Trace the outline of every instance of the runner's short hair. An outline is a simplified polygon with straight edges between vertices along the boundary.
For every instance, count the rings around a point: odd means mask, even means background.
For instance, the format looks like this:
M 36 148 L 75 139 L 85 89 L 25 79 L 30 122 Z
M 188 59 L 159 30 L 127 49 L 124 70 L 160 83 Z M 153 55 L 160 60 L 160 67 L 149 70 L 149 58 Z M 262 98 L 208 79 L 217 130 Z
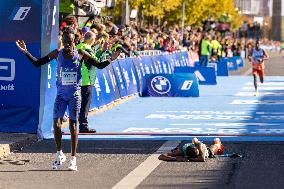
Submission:
M 63 31 L 63 34 L 75 34 L 75 32 L 73 28 L 69 26 L 66 26 Z
M 196 158 L 198 156 L 197 149 L 195 146 L 191 145 L 189 146 L 188 146 L 186 150 L 186 154 L 188 158 Z

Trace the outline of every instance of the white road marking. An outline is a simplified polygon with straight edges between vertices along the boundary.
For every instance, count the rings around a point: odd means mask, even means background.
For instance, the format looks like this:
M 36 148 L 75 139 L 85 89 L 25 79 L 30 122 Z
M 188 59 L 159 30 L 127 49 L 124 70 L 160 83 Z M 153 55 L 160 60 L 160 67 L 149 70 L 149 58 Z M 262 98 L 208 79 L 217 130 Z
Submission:
M 149 157 L 136 168 L 126 176 L 119 182 L 114 186 L 113 185 L 112 189 L 133 189 L 137 187 L 154 169 L 158 167 L 158 166 L 161 162 L 158 158 L 160 154 L 164 152 L 169 151 L 174 148 L 180 144 L 180 141 L 167 141 L 159 148 L 155 154 L 153 154 Z
M 262 92 L 261 91 L 260 96 L 284 96 L 284 92 Z M 254 92 L 238 92 L 235 96 L 247 97 L 248 96 L 254 96 Z
M 262 125 L 256 125 L 259 124 L 253 125 L 248 125 L 240 123 L 238 126 L 233 126 L 226 128 L 227 127 L 216 128 L 215 126 L 203 128 L 177 128 L 179 127 L 173 128 L 159 128 L 161 129 L 153 128 L 129 128 L 127 129 L 129 133 L 142 131 L 145 133 L 161 133 L 166 134 L 164 133 L 187 134 L 196 134 L 200 135 L 211 134 L 250 134 L 254 133 L 261 134 L 265 134 L 269 133 L 274 134 L 284 134 L 284 129 L 264 128 L 262 127 L 269 126 L 281 126 L 281 124 L 277 124 L 264 125 L 265 123 Z M 258 128 L 250 128 L 250 126 L 261 126 Z
M 265 82 L 259 85 L 262 86 L 284 86 L 284 82 L 279 81 L 275 82 L 271 81 L 272 82 Z M 245 84 L 245 85 L 252 86 L 253 86 L 253 83 L 252 82 L 248 82 L 246 83 Z
M 196 126 L 200 125 L 207 126 L 224 127 L 233 127 L 231 126 L 237 127 L 254 126 L 280 126 L 280 124 L 276 124 L 262 123 L 252 123 L 248 122 L 248 123 L 243 122 L 237 123 L 229 123 L 223 122 L 225 123 L 208 123 L 196 124 Z M 168 124 L 171 126 L 191 126 L 194 124 L 189 124 L 183 123 L 185 124 Z
M 261 115 L 265 114 L 278 115 L 284 115 L 284 112 L 256 112 L 256 114 L 261 114 Z
M 233 104 L 242 105 L 244 104 L 249 105 L 255 105 L 253 104 L 262 105 L 284 105 L 284 100 L 245 100 L 237 99 L 235 100 L 229 104 Z
M 178 110 L 173 111 L 171 110 L 169 111 L 154 111 L 157 113 L 177 113 L 194 114 L 198 114 L 196 115 L 204 114 L 209 115 L 207 114 L 220 115 L 230 115 L 234 114 L 232 115 L 238 114 L 245 115 L 248 113 L 244 111 L 200 111 L 194 110 L 196 111 L 180 110 L 176 111 Z
M 273 87 L 265 86 L 259 86 L 258 88 L 260 91 L 265 90 L 273 91 L 274 90 L 284 90 L 284 86 L 273 86 L 275 87 L 271 86 Z M 248 87 L 246 86 L 241 89 L 243 90 L 247 90 L 254 91 L 254 87 Z

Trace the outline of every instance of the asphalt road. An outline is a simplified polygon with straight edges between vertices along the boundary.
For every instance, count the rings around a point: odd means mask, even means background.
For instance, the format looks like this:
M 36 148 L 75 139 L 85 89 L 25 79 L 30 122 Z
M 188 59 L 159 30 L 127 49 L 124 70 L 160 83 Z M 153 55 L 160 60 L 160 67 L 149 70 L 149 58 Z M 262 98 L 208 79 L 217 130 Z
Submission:
M 284 142 L 228 142 L 224 143 L 227 152 L 236 152 L 242 154 L 244 158 L 228 158 L 210 159 L 204 163 L 190 162 L 161 162 L 157 160 L 157 150 L 167 141 L 121 141 L 117 140 L 101 141 L 80 141 L 78 152 L 78 172 L 73 172 L 67 171 L 68 162 L 61 171 L 55 171 L 51 170 L 51 164 L 54 159 L 54 142 L 50 140 L 44 140 L 25 148 L 21 151 L 12 154 L 5 159 L 0 160 L 0 189 L 18 189 L 49 188 L 72 189 L 80 188 L 84 189 L 95 188 L 101 189 L 116 188 L 163 189 L 170 189 L 174 188 L 183 189 L 200 188 L 225 189 L 229 188 L 236 189 L 275 189 L 283 188 L 284 184 Z M 282 57 L 273 55 L 266 65 L 266 75 L 277 76 L 283 76 L 284 64 Z M 69 141 L 64 141 L 63 148 L 67 153 L 70 158 Z M 241 74 L 248 73 L 249 65 L 234 74 Z

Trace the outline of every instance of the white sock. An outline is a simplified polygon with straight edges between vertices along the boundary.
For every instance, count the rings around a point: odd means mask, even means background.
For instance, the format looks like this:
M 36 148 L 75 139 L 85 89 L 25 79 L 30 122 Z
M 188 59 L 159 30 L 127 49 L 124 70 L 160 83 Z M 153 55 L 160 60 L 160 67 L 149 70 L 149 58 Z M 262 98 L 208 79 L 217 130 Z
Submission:
M 71 156 L 71 161 L 76 161 L 76 157 L 75 156 Z
M 62 155 L 63 154 L 62 150 L 58 151 L 57 150 L 57 155 Z

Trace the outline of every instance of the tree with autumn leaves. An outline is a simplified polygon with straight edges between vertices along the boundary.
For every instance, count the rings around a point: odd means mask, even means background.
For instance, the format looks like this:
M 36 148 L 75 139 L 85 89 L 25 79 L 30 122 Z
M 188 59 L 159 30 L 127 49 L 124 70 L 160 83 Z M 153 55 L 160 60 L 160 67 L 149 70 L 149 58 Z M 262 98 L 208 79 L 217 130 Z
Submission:
M 129 0 L 130 9 L 138 9 L 139 19 L 144 19 L 144 22 L 153 22 L 158 23 L 158 21 L 166 21 L 170 24 L 176 24 L 180 25 L 182 16 L 182 5 L 183 1 L 184 1 L 185 5 L 185 25 L 196 26 L 196 27 L 201 26 L 203 22 L 210 18 L 216 20 L 218 20 L 222 14 L 227 14 L 231 19 L 231 24 L 233 29 L 239 28 L 242 22 L 241 16 L 236 9 L 234 5 L 234 0 L 135 0 Z M 114 10 L 110 10 L 104 13 L 106 14 L 118 17 L 122 15 L 122 4 L 126 0 L 116 0 L 116 5 Z

